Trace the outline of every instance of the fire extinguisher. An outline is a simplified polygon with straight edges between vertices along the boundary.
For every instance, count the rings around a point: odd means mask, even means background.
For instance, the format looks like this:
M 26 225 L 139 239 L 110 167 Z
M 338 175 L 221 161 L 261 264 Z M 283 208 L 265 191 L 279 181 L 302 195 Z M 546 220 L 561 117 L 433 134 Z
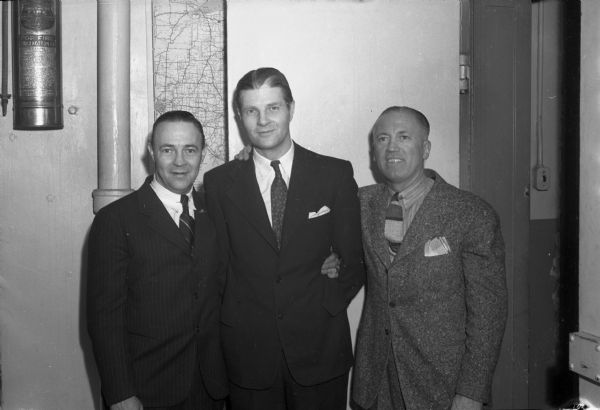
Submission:
M 13 4 L 13 58 L 13 128 L 18 130 L 63 129 L 63 124 L 61 47 L 61 0 L 15 0 Z

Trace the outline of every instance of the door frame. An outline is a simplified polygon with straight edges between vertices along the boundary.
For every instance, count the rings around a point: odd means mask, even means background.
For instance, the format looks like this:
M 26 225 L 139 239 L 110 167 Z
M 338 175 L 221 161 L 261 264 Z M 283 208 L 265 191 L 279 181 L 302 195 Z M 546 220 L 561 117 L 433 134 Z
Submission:
M 490 203 L 500 214 L 506 246 L 506 267 L 509 298 L 509 315 L 501 353 L 494 377 L 492 397 L 492 408 L 528 408 L 528 335 L 529 331 L 528 314 L 529 307 L 528 292 L 529 199 L 531 71 L 531 2 L 527 0 L 461 0 L 460 53 L 468 56 L 470 67 L 469 91 L 460 95 L 460 187 L 478 194 Z M 507 143 L 513 144 L 512 158 L 506 158 L 507 168 L 503 176 L 495 175 L 484 182 L 480 176 L 490 172 L 485 160 L 479 157 L 487 145 L 498 144 L 497 133 L 486 132 L 486 126 L 490 128 L 489 117 L 481 114 L 485 105 L 496 102 L 496 110 L 507 110 L 503 113 L 512 119 L 512 124 L 505 124 Z M 495 84 L 491 87 L 482 87 L 478 80 L 491 74 L 495 67 L 481 56 L 493 45 L 484 43 L 500 33 L 492 33 L 493 28 L 487 22 L 503 18 L 509 15 L 515 18 L 502 27 L 502 33 L 512 39 L 501 45 L 509 47 L 513 63 L 511 72 L 507 75 L 494 77 Z M 512 105 L 506 106 L 490 90 L 506 87 L 507 93 L 513 95 Z M 510 195 L 508 199 L 497 194 L 502 191 Z

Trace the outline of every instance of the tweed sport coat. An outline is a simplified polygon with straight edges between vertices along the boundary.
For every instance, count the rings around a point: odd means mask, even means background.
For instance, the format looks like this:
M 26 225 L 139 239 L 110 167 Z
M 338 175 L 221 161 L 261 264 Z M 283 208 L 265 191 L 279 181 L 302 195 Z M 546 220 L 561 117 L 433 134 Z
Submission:
M 204 179 L 209 214 L 214 221 L 221 247 L 228 250 L 228 272 L 221 312 L 221 333 L 229 379 L 244 388 L 264 389 L 272 386 L 278 373 L 283 350 L 291 374 L 298 383 L 308 386 L 324 382 L 345 373 L 353 363 L 351 340 L 346 308 L 364 282 L 359 202 L 351 164 L 347 161 L 319 155 L 296 144 L 283 223 L 282 244 L 279 250 L 256 179 L 253 160 L 229 162 L 206 173 Z M 320 273 L 321 265 L 332 249 L 340 255 L 344 263 L 337 279 L 331 279 Z M 323 209 L 317 218 L 313 214 Z
M 106 206 L 96 215 L 89 236 L 87 298 L 87 314 L 88 328 L 101 381 L 102 394 L 109 405 L 135 395 L 147 406 L 170 406 L 181 402 L 189 394 L 194 370 L 199 367 L 206 390 L 216 399 L 227 396 L 228 385 L 219 337 L 219 312 L 220 300 L 217 280 L 224 267 L 219 259 L 214 226 L 202 207 L 200 195 L 195 195 L 195 245 L 192 251 L 164 206 L 150 186 L 151 175 L 140 189 Z
M 489 205 L 474 195 L 449 185 L 435 172 L 426 169 L 426 175 L 434 179 L 434 184 L 414 218 L 394 260 L 390 260 L 384 235 L 385 213 L 389 197 L 388 188 L 382 184 L 368 186 L 360 189 L 363 240 L 367 267 L 366 299 L 358 331 L 353 386 L 353 400 L 367 409 L 374 403 L 388 360 L 396 361 L 402 393 L 408 410 L 448 409 L 456 393 L 483 402 L 487 401 L 504 331 L 507 312 L 507 299 L 504 246 L 497 215 Z M 437 252 L 435 256 L 425 256 L 425 249 L 436 239 L 445 238 L 450 249 L 448 253 Z M 389 358 L 390 344 L 393 348 L 393 356 Z

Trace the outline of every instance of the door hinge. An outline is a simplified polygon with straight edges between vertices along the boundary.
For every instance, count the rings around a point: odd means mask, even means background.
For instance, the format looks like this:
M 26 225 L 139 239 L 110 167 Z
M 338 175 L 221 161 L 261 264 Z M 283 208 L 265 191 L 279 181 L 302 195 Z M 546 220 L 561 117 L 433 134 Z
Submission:
M 465 54 L 459 54 L 459 90 L 460 94 L 467 94 L 470 90 L 471 73 L 470 60 L 469 55 Z

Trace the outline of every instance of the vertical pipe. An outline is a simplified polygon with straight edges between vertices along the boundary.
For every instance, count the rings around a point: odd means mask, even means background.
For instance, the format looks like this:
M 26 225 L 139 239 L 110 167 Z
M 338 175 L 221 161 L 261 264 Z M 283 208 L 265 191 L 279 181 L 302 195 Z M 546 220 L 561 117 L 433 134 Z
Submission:
M 94 214 L 104 206 L 131 192 L 130 167 L 130 6 L 130 0 L 98 0 L 98 43 L 97 47 L 98 103 L 97 129 L 98 145 L 98 188 L 92 193 Z

